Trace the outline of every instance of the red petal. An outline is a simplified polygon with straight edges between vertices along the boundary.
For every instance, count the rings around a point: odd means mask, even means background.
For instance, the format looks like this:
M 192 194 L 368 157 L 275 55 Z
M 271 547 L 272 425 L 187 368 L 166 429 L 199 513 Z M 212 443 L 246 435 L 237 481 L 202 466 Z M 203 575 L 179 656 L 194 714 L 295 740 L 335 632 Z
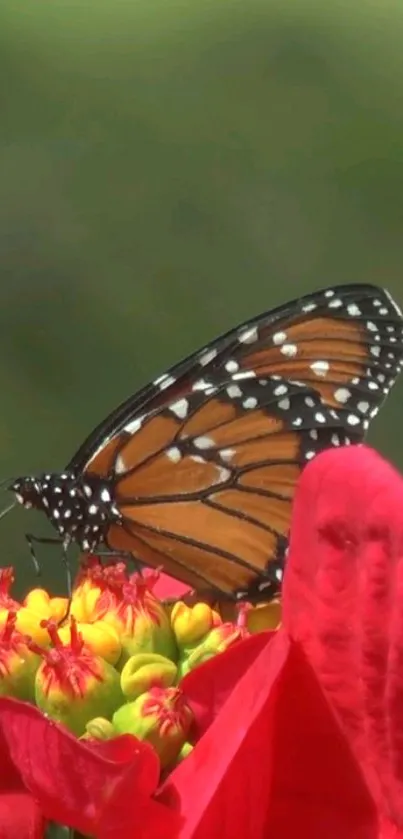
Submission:
M 291 647 L 286 633 L 281 629 L 263 648 L 192 753 L 171 775 L 158 796 L 159 800 L 179 809 L 187 820 L 180 834 L 181 839 L 201 839 L 223 837 L 234 839 L 296 839 L 299 835 L 315 839 L 373 839 L 374 814 L 366 787 L 325 701 L 312 670 L 295 644 Z
M 314 672 L 309 666 L 299 646 L 293 643 L 290 656 L 281 681 L 272 723 L 270 747 L 273 753 L 272 759 L 274 768 L 270 793 L 270 807 L 262 839 L 306 839 L 381 839 L 378 833 L 377 814 L 366 784 L 323 694 Z M 254 763 L 259 768 L 264 755 Z M 253 762 L 249 770 L 253 772 Z
M 152 748 L 130 736 L 95 745 L 77 740 L 64 729 L 44 718 L 37 709 L 27 704 L 3 697 L 0 701 L 0 725 L 12 760 L 18 768 L 25 786 L 39 802 L 47 818 L 73 827 L 86 834 L 95 834 L 94 827 L 102 820 L 108 826 L 108 810 L 113 815 L 119 800 L 126 813 L 126 828 L 130 820 L 130 832 L 108 833 L 109 837 L 131 837 L 134 824 L 139 835 L 137 824 L 139 817 L 145 822 L 150 808 L 150 815 L 155 821 L 157 810 L 165 820 L 165 809 L 155 804 L 150 798 L 157 786 L 159 775 L 159 762 Z
M 24 791 L 24 786 L 19 773 L 11 759 L 9 753 L 8 745 L 0 728 L 0 796 L 6 791 L 15 791 L 19 792 Z
M 268 632 L 262 632 L 239 642 L 222 653 L 212 658 L 189 673 L 181 682 L 181 687 L 193 711 L 196 721 L 196 733 L 200 737 L 215 718 L 217 714 L 244 674 L 273 637 L 274 633 Z
M 284 625 L 301 643 L 361 767 L 383 819 L 382 836 L 403 835 L 403 700 L 403 481 L 396 471 L 371 449 L 362 446 L 330 451 L 319 456 L 304 471 L 296 498 L 292 523 L 290 551 L 284 587 L 283 610 Z
M 43 839 L 45 828 L 45 821 L 38 804 L 30 794 L 26 792 L 11 792 L 0 794 L 0 839 Z
M 177 767 L 163 787 L 158 798 L 181 812 L 186 821 L 180 835 L 181 839 L 212 837 L 251 837 L 259 839 L 265 822 L 272 770 L 271 757 L 269 745 L 273 713 L 279 678 L 289 653 L 288 638 L 279 632 L 274 639 L 267 642 L 249 670 L 245 674 L 202 739 L 187 759 Z M 218 657 L 222 661 L 232 650 Z
M 153 593 L 161 600 L 170 600 L 172 599 L 177 600 L 189 593 L 192 590 L 186 585 L 173 578 L 168 575 L 161 572 L 153 588 Z

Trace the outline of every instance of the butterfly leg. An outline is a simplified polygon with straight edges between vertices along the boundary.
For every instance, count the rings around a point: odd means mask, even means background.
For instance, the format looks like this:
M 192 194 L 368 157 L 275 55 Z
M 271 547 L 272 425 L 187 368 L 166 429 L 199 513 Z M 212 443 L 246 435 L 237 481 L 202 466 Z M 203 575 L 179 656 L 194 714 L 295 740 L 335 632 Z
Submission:
M 37 575 L 40 576 L 41 572 L 40 565 L 36 556 L 34 547 L 34 543 L 39 544 L 61 544 L 62 540 L 55 538 L 42 537 L 38 537 L 30 533 L 26 533 L 25 538 L 28 544 L 30 552 L 31 559 L 35 569 Z
M 70 604 L 72 589 L 71 568 L 67 553 L 71 540 L 68 536 L 64 540 L 53 537 L 38 537 L 30 533 L 26 533 L 25 537 L 28 544 L 32 561 L 37 575 L 40 576 L 41 572 L 40 565 L 36 556 L 34 544 L 53 544 L 62 545 L 62 560 L 66 570 L 67 586 L 69 601 L 69 607 L 70 609 Z
M 66 577 L 68 596 L 69 600 L 68 605 L 68 612 L 69 614 L 71 604 L 72 592 L 72 584 L 71 567 L 68 555 L 68 549 L 71 543 L 71 537 L 67 535 L 63 540 L 62 547 L 62 560 L 65 567 L 66 573 Z

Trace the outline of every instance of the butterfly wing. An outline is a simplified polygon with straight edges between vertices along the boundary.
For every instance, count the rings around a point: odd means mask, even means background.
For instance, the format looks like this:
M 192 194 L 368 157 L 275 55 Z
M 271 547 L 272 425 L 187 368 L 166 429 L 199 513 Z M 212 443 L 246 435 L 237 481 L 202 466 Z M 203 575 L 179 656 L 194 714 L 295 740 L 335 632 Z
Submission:
M 402 315 L 388 293 L 375 287 L 358 285 L 328 289 L 304 297 L 241 325 L 180 363 L 114 411 L 86 441 L 67 468 L 111 477 L 114 485 L 114 499 L 122 516 L 122 524 L 110 526 L 106 542 L 113 551 L 130 551 L 146 564 L 158 566 L 199 590 L 212 588 L 221 593 L 255 599 L 270 596 L 280 583 L 282 550 L 288 531 L 294 489 L 303 464 L 323 448 L 362 440 L 371 418 L 375 415 L 399 372 L 403 356 Z
M 181 396 L 212 383 L 216 375 L 223 372 L 229 375 L 250 369 L 262 376 L 267 373 L 304 381 L 314 387 L 328 404 L 360 406 L 359 413 L 367 420 L 371 412 L 378 409 L 400 370 L 402 355 L 402 314 L 388 292 L 374 286 L 354 284 L 318 291 L 267 312 L 236 327 L 180 362 L 120 405 L 91 433 L 66 467 L 78 472 L 95 467 L 95 471 L 102 471 L 110 450 L 119 445 L 119 436 L 124 428 L 136 430 L 139 418 L 148 413 L 157 411 Z
M 110 550 L 131 551 L 145 563 L 154 566 L 163 565 L 165 571 L 200 590 L 214 588 L 222 594 L 253 598 L 270 595 L 280 584 L 283 555 L 280 551 L 288 532 L 291 506 L 295 485 L 303 465 L 323 448 L 359 441 L 361 435 L 356 429 L 344 430 L 337 411 L 324 405 L 316 392 L 304 384 L 289 382 L 278 377 L 259 379 L 250 370 L 250 377 L 234 378 L 218 383 L 210 395 L 195 392 L 186 399 L 182 398 L 155 415 L 146 417 L 138 434 L 127 436 L 110 462 L 115 484 L 115 501 L 122 516 L 122 523 L 109 528 L 107 539 Z

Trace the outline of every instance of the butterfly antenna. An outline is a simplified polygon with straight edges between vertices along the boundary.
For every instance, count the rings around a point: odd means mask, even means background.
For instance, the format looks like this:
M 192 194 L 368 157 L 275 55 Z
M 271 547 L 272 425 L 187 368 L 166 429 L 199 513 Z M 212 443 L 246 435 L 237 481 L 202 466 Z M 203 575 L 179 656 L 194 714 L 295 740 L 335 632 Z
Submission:
M 13 484 L 16 479 L 14 477 L 2 479 L 0 482 L 0 490 L 5 488 L 8 490 Z
M 17 503 L 18 502 L 14 501 L 0 512 L 0 520 L 4 517 L 15 507 L 16 507 Z

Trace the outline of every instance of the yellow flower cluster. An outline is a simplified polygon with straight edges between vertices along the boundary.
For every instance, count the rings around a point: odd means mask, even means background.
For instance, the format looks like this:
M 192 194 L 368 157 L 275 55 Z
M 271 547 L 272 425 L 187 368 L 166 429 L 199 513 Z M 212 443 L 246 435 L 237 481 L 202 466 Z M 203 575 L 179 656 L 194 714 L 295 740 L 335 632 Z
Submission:
M 34 703 L 49 717 L 64 725 L 77 737 L 107 739 L 122 733 L 130 733 L 150 743 L 158 753 L 162 769 L 168 768 L 187 754 L 191 748 L 192 713 L 181 687 L 181 680 L 191 670 L 253 632 L 279 626 L 280 606 L 278 601 L 253 608 L 213 608 L 203 601 L 191 606 L 182 601 L 168 606 L 152 593 L 158 576 L 155 572 L 128 575 L 125 565 L 120 562 L 104 566 L 94 557 L 88 559 L 76 581 L 71 599 L 51 596 L 46 590 L 39 588 L 30 591 L 21 604 L 9 595 L 13 577 L 12 569 L 0 570 L 0 693 Z

